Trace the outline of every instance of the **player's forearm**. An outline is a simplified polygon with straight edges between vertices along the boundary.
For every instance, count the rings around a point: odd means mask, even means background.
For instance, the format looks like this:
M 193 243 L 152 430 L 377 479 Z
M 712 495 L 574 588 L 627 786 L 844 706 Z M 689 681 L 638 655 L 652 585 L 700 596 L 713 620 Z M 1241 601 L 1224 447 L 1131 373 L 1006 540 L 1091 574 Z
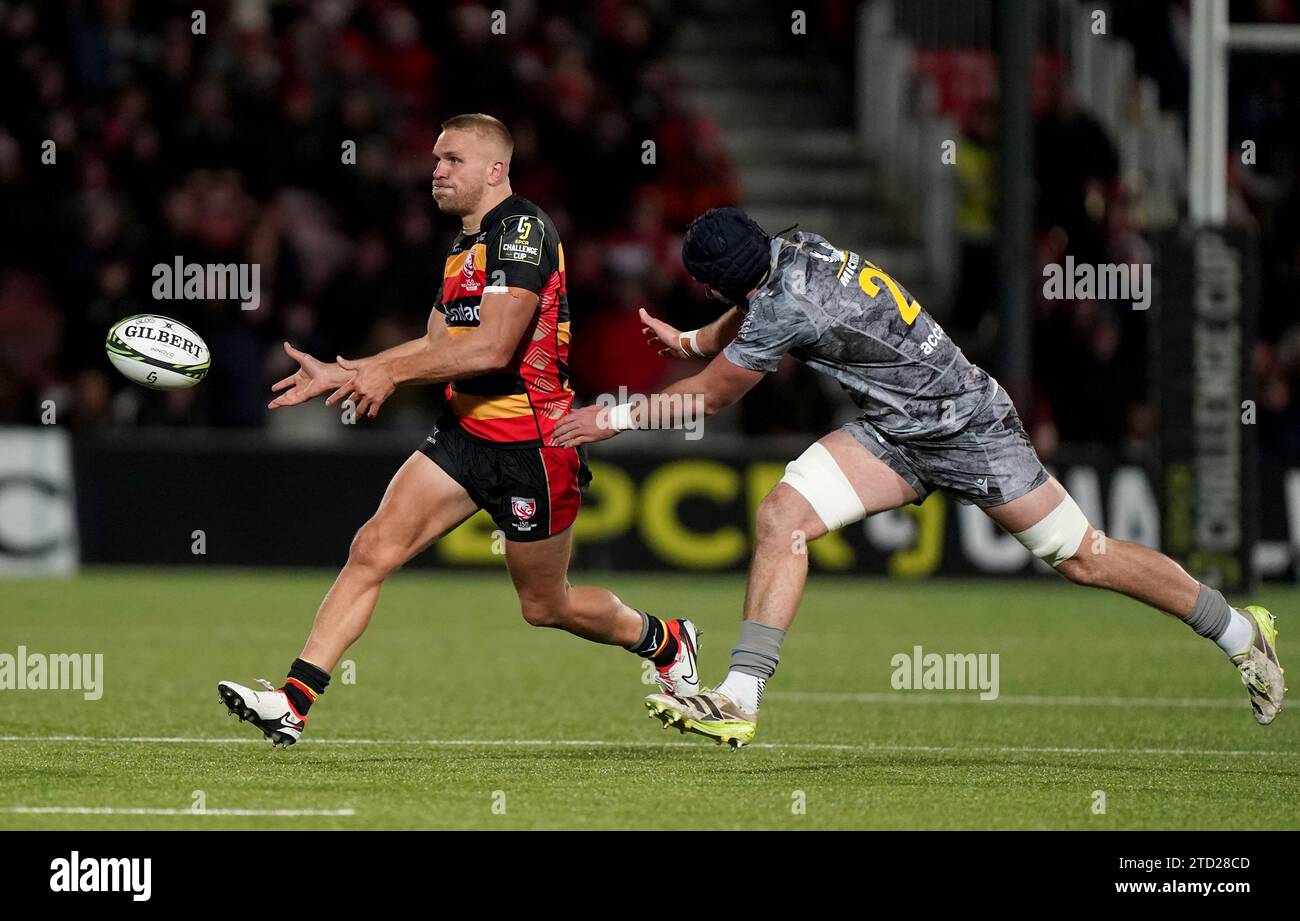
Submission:
M 385 360 L 385 365 L 395 384 L 444 382 L 477 375 L 504 367 L 510 356 L 501 354 L 501 349 L 487 337 L 470 333 L 451 339 L 444 339 L 438 348 L 426 339 L 418 341 L 424 343 L 420 349 Z
M 695 341 L 696 351 L 705 357 L 716 356 L 735 338 L 743 321 L 743 314 L 739 308 L 733 307 L 716 320 L 698 330 Z
M 687 414 L 692 418 L 703 416 L 710 416 L 738 401 L 742 394 L 733 394 L 722 392 L 711 386 L 702 374 L 680 380 L 668 386 L 663 392 L 670 406 L 677 406 L 679 396 L 683 414 Z
M 429 336 L 423 336 L 389 348 L 362 360 L 366 362 L 389 362 L 393 360 L 417 354 L 429 347 L 431 343 Z
M 736 398 L 723 394 L 709 391 L 699 374 L 674 383 L 661 392 L 633 401 L 629 404 L 627 425 L 622 427 L 643 429 L 652 427 L 667 428 L 683 427 L 689 421 L 712 415 L 735 402 Z

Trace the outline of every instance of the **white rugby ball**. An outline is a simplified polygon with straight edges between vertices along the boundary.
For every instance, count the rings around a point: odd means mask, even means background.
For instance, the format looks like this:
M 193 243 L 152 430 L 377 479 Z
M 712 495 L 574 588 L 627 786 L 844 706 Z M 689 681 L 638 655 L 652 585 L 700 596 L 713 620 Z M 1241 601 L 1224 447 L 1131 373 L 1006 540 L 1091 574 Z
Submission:
M 204 340 L 194 331 L 179 321 L 161 315 L 143 314 L 126 318 L 115 323 L 109 331 L 106 342 L 106 351 L 111 362 L 124 376 L 136 383 L 156 390 L 178 390 L 193 387 L 205 377 L 210 367 L 210 352 Z

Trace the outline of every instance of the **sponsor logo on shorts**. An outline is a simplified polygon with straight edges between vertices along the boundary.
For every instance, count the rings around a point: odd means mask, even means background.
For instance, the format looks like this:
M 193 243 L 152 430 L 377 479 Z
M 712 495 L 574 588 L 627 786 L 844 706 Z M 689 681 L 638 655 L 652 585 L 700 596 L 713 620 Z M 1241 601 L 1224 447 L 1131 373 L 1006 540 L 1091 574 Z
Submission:
M 511 497 L 511 510 L 516 519 L 515 526 L 518 531 L 529 531 L 536 525 L 529 520 L 536 514 L 537 504 L 535 498 Z

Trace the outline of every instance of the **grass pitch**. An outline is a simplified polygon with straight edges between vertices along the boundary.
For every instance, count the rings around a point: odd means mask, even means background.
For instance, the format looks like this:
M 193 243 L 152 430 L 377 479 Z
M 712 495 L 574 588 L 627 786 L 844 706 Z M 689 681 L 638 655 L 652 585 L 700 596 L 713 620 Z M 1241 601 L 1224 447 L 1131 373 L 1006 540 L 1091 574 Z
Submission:
M 287 829 L 725 828 L 1190 829 L 1300 828 L 1300 714 L 1292 704 L 1268 727 L 1256 726 L 1238 678 L 1219 650 L 1181 626 L 1121 597 L 1056 582 L 907 582 L 814 576 L 766 698 L 756 745 L 732 754 L 695 736 L 663 731 L 644 714 L 640 662 L 624 652 L 523 623 L 506 574 L 401 573 L 386 585 L 372 627 L 346 657 L 355 664 L 355 684 L 344 683 L 342 669 L 314 711 L 303 744 L 278 752 L 250 726 L 228 718 L 214 688 L 218 680 L 282 679 L 334 574 L 204 570 L 98 570 L 67 581 L 4 582 L 0 653 L 103 653 L 104 697 L 88 702 L 79 691 L 0 690 L 0 829 Z M 664 616 L 690 615 L 703 628 L 702 673 L 706 685 L 722 679 L 736 631 L 744 585 L 740 578 L 606 574 L 576 576 Z M 981 702 L 973 691 L 902 691 L 891 688 L 892 657 L 920 645 L 926 653 L 998 653 L 999 698 Z M 1282 662 L 1296 668 L 1300 591 L 1270 587 L 1253 598 L 1279 615 Z M 207 812 L 191 812 L 198 790 Z

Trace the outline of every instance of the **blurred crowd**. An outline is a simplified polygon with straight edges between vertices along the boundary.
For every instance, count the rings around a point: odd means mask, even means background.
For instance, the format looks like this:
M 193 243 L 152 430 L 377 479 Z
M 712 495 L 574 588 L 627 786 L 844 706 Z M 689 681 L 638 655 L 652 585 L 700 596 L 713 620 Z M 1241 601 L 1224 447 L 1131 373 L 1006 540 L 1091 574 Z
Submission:
M 1120 158 L 1104 127 L 1077 102 L 1062 68 L 1042 66 L 1034 97 L 1034 276 L 1032 285 L 1032 392 L 1019 397 L 1025 424 L 1041 454 L 1050 459 L 1059 443 L 1116 445 L 1139 459 L 1149 449 L 1156 421 L 1148 396 L 1148 313 L 1133 311 L 1131 303 L 1089 298 L 1047 299 L 1042 282 L 1044 266 L 1065 264 L 1068 256 L 1078 265 L 1150 263 L 1154 255 L 1137 225 L 1132 193 L 1121 180 Z M 951 324 L 953 332 L 971 358 L 997 374 L 999 363 L 999 292 L 997 235 L 998 119 L 996 101 L 989 98 L 972 107 L 961 125 L 964 137 L 958 167 L 961 192 L 958 216 L 961 264 Z
M 280 339 L 324 357 L 366 355 L 422 334 L 458 221 L 439 214 L 430 197 L 431 150 L 441 120 L 464 111 L 487 111 L 505 120 L 515 135 L 512 187 L 549 211 L 565 244 L 570 299 L 581 346 L 573 355 L 574 384 L 582 392 L 653 387 L 665 376 L 664 362 L 643 344 L 635 308 L 646 304 L 684 322 L 701 299 L 680 268 L 680 233 L 694 213 L 739 200 L 738 184 L 716 125 L 688 108 L 662 56 L 673 24 L 668 1 L 513 2 L 502 17 L 480 2 L 420 4 L 374 0 L 242 0 L 205 4 L 201 32 L 191 4 L 99 0 L 63 3 L 0 3 L 0 252 L 0 421 L 37 422 L 51 399 L 59 421 L 85 428 L 126 423 L 253 427 L 267 424 L 268 384 L 289 372 Z M 127 384 L 104 360 L 103 338 L 113 320 L 144 311 L 170 314 L 202 331 L 215 356 L 208 380 L 194 390 L 157 394 Z M 158 301 L 152 297 L 152 267 L 180 255 L 189 263 L 257 263 L 262 283 L 260 308 L 243 312 L 237 302 Z M 440 396 L 434 388 L 409 388 L 395 398 L 380 424 L 426 425 Z
M 1300 232 L 1294 216 L 1300 212 L 1300 96 L 1293 90 L 1300 85 L 1300 54 L 1258 54 L 1235 52 L 1228 56 L 1228 220 L 1231 225 L 1252 230 L 1260 246 L 1258 330 L 1253 353 L 1260 445 L 1264 457 L 1292 466 L 1300 464 L 1300 257 Z M 1136 66 L 1156 81 L 1162 106 L 1185 113 L 1189 98 L 1188 37 L 1190 3 L 1186 0 L 1159 1 L 1116 5 L 1115 33 L 1134 44 Z M 1229 0 L 1229 20 L 1235 24 L 1300 25 L 1300 4 L 1294 0 Z M 1243 162 L 1243 143 L 1250 141 L 1252 162 Z
M 1232 55 L 1229 76 L 1229 224 L 1256 230 L 1260 243 L 1259 316 L 1253 359 L 1260 444 L 1265 457 L 1291 465 L 1300 464 L 1300 235 L 1293 217 L 1300 206 L 1300 97 L 1288 89 L 1300 85 L 1300 55 L 1238 55 Z M 1133 311 L 1129 303 L 1092 299 L 1048 300 L 1039 284 L 1034 285 L 1033 392 L 1026 424 L 1045 457 L 1060 443 L 1117 445 L 1136 458 L 1149 457 L 1157 420 L 1150 398 L 1150 314 Z M 1072 95 L 1066 72 L 1042 66 L 1035 97 L 1036 269 L 1074 257 L 1075 264 L 1150 263 L 1155 231 L 1142 217 L 1141 191 L 1123 176 L 1114 138 Z M 997 102 L 988 99 L 961 121 L 964 134 L 959 221 L 963 259 L 952 325 L 972 358 L 996 369 L 996 289 Z M 1112 33 L 1133 45 L 1138 70 L 1156 81 L 1162 107 L 1187 116 L 1189 0 L 1145 0 L 1111 5 Z M 1232 22 L 1300 23 L 1300 5 L 1293 0 L 1232 0 Z M 1243 164 L 1239 155 L 1245 140 L 1255 141 L 1256 163 Z
M 695 213 L 744 199 L 720 129 L 689 104 L 665 56 L 677 21 L 672 0 L 529 0 L 505 3 L 405 3 L 394 0 L 232 0 L 206 4 L 199 35 L 192 4 L 122 0 L 0 3 L 0 422 L 36 423 L 52 404 L 60 422 L 86 428 L 141 424 L 247 427 L 287 424 L 265 410 L 270 383 L 292 370 L 279 345 L 283 338 L 321 357 L 365 355 L 422 334 L 457 220 L 440 215 L 430 199 L 431 148 L 442 119 L 481 110 L 502 117 L 516 136 L 512 185 L 552 214 L 563 240 L 574 325 L 573 383 L 580 396 L 652 389 L 680 371 L 643 346 L 636 308 L 645 305 L 684 328 L 699 326 L 711 307 L 685 275 L 679 259 L 680 232 Z M 1293 308 L 1300 297 L 1300 231 L 1289 217 L 1300 211 L 1300 95 L 1300 57 L 1234 60 L 1231 81 L 1232 140 L 1257 139 L 1259 165 L 1233 168 L 1233 219 L 1261 229 L 1264 251 L 1260 337 L 1256 350 L 1260 432 L 1266 451 L 1300 464 L 1300 331 Z M 1045 454 L 1058 442 L 1148 447 L 1155 423 L 1147 395 L 1147 315 L 1101 301 L 1046 301 L 1035 303 L 1033 408 L 1026 421 Z M 1057 72 L 1036 95 L 1037 262 L 1138 263 L 1152 259 L 1111 138 L 1075 101 Z M 963 119 L 961 230 L 963 259 L 951 325 L 973 359 L 996 369 L 996 103 L 988 100 Z M 192 390 L 161 394 L 127 384 L 103 358 L 103 336 L 116 318 L 156 310 L 201 329 L 216 356 L 207 382 Z M 1186 105 L 1186 0 L 1116 5 L 1115 31 L 1132 40 L 1168 107 Z M 262 279 L 261 306 L 153 299 L 151 268 L 179 256 L 192 263 L 258 263 Z M 835 413 L 822 388 L 791 371 L 773 382 L 787 408 L 752 400 L 737 417 L 744 431 L 825 430 Z M 407 388 L 393 398 L 378 425 L 423 427 L 435 412 L 439 388 Z M 1234 20 L 1300 21 L 1294 0 L 1247 0 L 1233 3 Z M 850 67 L 853 3 L 834 4 L 844 27 L 828 56 Z

